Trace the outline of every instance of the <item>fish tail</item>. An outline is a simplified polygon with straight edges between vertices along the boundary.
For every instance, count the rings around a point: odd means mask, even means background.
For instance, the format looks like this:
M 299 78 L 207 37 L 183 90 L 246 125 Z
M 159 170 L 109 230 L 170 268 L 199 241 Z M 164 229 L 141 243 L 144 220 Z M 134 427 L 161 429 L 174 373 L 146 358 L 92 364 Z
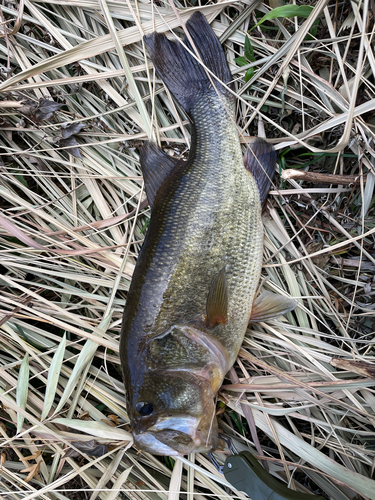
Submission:
M 197 50 L 201 61 L 221 82 L 227 86 L 231 80 L 231 76 L 223 48 L 206 19 L 200 12 L 195 12 L 186 23 L 187 30 L 193 42 L 193 48 L 186 36 L 184 42 L 185 48 L 178 40 L 170 41 L 163 34 L 155 33 L 144 38 L 146 47 L 158 74 L 185 111 L 189 112 L 202 94 L 215 87 L 216 91 L 223 95 L 231 96 L 227 89 L 215 78 L 207 72 L 200 62 L 191 55 L 187 49 L 197 56 L 196 51 Z

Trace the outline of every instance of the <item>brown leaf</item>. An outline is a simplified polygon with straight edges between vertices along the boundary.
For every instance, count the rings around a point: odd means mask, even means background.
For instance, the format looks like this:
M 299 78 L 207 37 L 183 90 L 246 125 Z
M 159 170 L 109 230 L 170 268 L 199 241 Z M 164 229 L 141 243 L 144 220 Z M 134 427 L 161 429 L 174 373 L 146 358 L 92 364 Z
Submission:
M 330 258 L 330 255 L 326 253 L 312 257 L 312 262 L 318 267 L 322 269 L 326 266 Z M 323 246 L 323 242 L 318 242 L 312 241 L 306 245 L 306 249 L 307 253 L 312 254 L 321 250 Z
M 54 112 L 61 108 L 63 105 L 47 99 L 44 99 L 40 100 L 37 108 L 34 114 L 35 119 L 37 122 L 48 119 L 52 116 Z
M 34 464 L 25 469 L 23 469 L 19 472 L 24 473 L 29 472 L 33 470 L 34 470 L 34 469 L 37 464 Z
M 28 100 L 24 101 L 23 100 L 23 104 L 19 109 L 19 111 L 23 114 L 29 117 L 32 117 L 34 114 L 37 108 L 38 104 L 32 101 Z
M 61 126 L 61 134 L 64 139 L 76 134 L 80 132 L 85 126 L 83 123 L 73 123 L 66 127 Z
M 371 364 L 367 362 L 333 358 L 330 363 L 334 367 L 353 372 L 368 377 L 375 378 L 375 364 Z
M 29 472 L 28 476 L 23 480 L 26 482 L 28 482 L 34 477 L 38 474 L 40 467 L 40 462 L 37 463 L 26 469 L 19 471 L 22 472 Z
M 65 147 L 69 146 L 68 150 L 67 148 L 68 153 L 77 158 L 81 158 L 81 155 L 78 148 L 78 144 L 74 136 L 71 136 L 65 139 L 61 139 L 59 142 L 59 147 Z
M 41 450 L 36 451 L 34 454 L 33 454 L 29 456 L 25 457 L 23 458 L 28 461 L 31 460 L 35 460 L 41 456 Z
M 116 425 L 117 426 L 121 425 L 120 424 L 120 422 L 118 420 L 118 416 L 114 414 L 110 414 L 112 415 L 108 415 L 108 419 L 109 417 Z
M 23 105 L 19 109 L 22 113 L 33 120 L 37 122 L 48 119 L 52 116 L 54 112 L 61 108 L 63 105 L 47 99 L 42 99 L 37 103 L 29 100 L 23 101 Z
M 102 419 L 100 420 L 104 422 L 108 425 L 112 427 L 116 427 L 116 425 L 112 420 Z
M 79 419 L 82 420 L 89 420 L 90 416 L 88 411 L 85 411 L 81 412 L 78 416 Z

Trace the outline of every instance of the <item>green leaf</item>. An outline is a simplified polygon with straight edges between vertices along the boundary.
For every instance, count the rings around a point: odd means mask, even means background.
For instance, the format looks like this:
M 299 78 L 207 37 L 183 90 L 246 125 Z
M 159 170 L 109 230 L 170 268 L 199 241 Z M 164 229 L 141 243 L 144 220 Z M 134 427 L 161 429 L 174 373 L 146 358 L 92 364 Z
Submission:
M 246 430 L 241 420 L 239 415 L 234 411 L 231 411 L 227 413 L 232 419 L 237 427 L 239 432 L 243 435 L 246 435 Z
M 168 456 L 164 456 L 164 459 L 167 466 L 170 470 L 173 470 L 175 462 L 176 461 L 172 458 Z
M 18 175 L 13 176 L 21 183 L 26 187 L 28 187 L 28 183 L 27 182 L 22 175 L 18 174 Z
M 41 419 L 44 420 L 47 416 L 52 406 L 54 399 L 59 378 L 65 350 L 66 344 L 66 337 L 65 334 L 58 348 L 55 353 L 49 370 L 46 389 L 45 398 Z
M 254 75 L 254 68 L 249 68 L 251 69 L 248 69 L 245 75 L 245 82 L 248 82 Z
M 248 64 L 248 62 L 245 57 L 237 57 L 239 58 L 235 58 L 234 60 L 239 66 L 243 66 L 247 64 Z
M 303 17 L 308 18 L 314 8 L 311 6 L 301 5 L 299 6 L 291 4 L 292 5 L 287 5 L 283 6 L 273 9 L 264 16 L 261 19 L 255 26 L 248 31 L 250 32 L 258 26 L 268 20 L 279 18 Z
M 284 170 L 284 169 L 288 167 L 287 166 L 286 162 L 285 157 L 280 155 L 279 159 L 279 163 L 280 167 Z
M 29 378 L 29 355 L 27 352 L 21 364 L 17 383 L 16 398 L 17 405 L 23 410 L 25 411 L 28 392 Z M 24 420 L 24 416 L 17 412 L 17 433 L 21 432 Z
M 255 61 L 255 58 L 253 49 L 252 45 L 248 36 L 247 35 L 245 39 L 244 52 L 245 50 L 245 55 L 248 61 L 253 62 Z
M 320 20 L 318 18 L 312 25 L 312 26 L 309 31 L 304 40 L 312 40 L 316 37 Z
M 149 219 L 142 228 L 141 230 L 141 234 L 143 234 L 146 230 L 148 227 L 150 223 L 150 219 Z

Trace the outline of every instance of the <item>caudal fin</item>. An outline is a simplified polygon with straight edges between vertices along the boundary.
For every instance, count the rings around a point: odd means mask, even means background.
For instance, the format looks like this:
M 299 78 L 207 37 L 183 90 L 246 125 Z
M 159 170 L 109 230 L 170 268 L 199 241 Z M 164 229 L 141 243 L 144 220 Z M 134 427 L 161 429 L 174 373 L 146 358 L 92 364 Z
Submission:
M 188 51 L 179 41 L 170 41 L 163 34 L 154 33 L 144 38 L 146 47 L 158 74 L 185 111 L 189 112 L 196 101 L 202 94 L 212 88 L 212 81 L 217 91 L 223 94 L 229 93 L 212 75 L 210 80 L 205 69 Z M 185 25 L 204 65 L 226 85 L 231 81 L 231 76 L 223 49 L 219 41 L 204 16 L 199 12 L 195 12 Z M 195 51 L 185 36 L 184 44 L 195 55 Z

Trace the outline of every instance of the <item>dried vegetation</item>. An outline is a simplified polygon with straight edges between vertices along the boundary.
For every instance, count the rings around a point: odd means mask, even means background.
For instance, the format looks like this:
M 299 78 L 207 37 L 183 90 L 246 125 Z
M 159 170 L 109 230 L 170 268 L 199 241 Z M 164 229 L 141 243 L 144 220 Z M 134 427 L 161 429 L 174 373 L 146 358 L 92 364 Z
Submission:
M 142 44 L 142 36 L 155 30 L 181 35 L 183 22 L 198 8 L 207 16 L 228 54 L 238 100 L 237 121 L 244 147 L 250 135 L 265 135 L 279 152 L 278 168 L 264 217 L 266 233 L 262 287 L 298 299 L 298 309 L 279 320 L 251 326 L 236 364 L 219 394 L 220 425 L 239 450 L 250 448 L 256 456 L 262 456 L 270 471 L 297 491 L 318 493 L 335 500 L 375 497 L 373 475 L 375 451 L 374 336 L 375 282 L 374 219 L 375 111 L 374 4 L 366 0 L 305 2 L 313 7 L 307 17 L 280 17 L 266 21 L 245 35 L 271 9 L 283 4 L 277 0 L 204 2 L 185 0 L 169 2 L 138 0 L 3 0 L 1 4 L 0 163 L 0 297 L 1 497 L 9 499 L 177 499 L 179 490 L 192 498 L 240 496 L 213 467 L 206 456 L 198 455 L 175 461 L 138 453 L 132 446 L 119 367 L 118 351 L 121 316 L 132 274 L 149 220 L 138 159 L 138 146 L 151 135 L 172 155 L 186 155 L 190 134 L 188 121 L 156 76 Z M 214 454 L 222 464 L 226 451 Z

